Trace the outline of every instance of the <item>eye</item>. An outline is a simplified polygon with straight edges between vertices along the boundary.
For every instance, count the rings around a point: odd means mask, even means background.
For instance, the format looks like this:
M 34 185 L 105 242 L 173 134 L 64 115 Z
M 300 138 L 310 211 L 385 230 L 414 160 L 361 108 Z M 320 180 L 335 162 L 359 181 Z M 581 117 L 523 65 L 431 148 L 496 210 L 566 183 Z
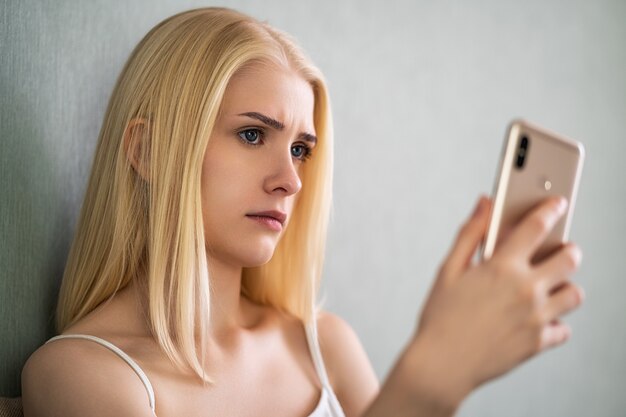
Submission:
M 251 129 L 246 129 L 239 132 L 238 131 L 238 135 L 245 144 L 255 145 L 259 144 L 261 139 L 262 139 L 263 133 L 260 129 L 254 128 L 249 128 Z
M 292 156 L 303 161 L 309 159 L 312 153 L 312 152 L 311 148 L 307 145 L 299 143 L 292 145 L 291 152 Z

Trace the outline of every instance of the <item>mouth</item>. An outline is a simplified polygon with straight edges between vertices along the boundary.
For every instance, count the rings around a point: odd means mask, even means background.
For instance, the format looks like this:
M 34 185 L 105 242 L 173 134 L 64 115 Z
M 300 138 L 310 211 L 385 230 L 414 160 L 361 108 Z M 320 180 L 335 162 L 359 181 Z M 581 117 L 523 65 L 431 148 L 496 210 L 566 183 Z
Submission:
M 271 211 L 266 211 L 246 214 L 246 217 L 250 218 L 268 227 L 273 230 L 278 231 L 282 230 L 282 229 L 287 217 L 285 213 L 278 211 L 273 210 Z

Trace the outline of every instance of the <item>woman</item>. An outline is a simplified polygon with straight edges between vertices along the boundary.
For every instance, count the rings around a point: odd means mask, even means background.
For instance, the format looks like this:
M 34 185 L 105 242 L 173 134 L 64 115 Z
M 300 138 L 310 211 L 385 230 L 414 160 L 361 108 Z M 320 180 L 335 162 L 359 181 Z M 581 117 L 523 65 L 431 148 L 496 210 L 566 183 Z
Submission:
M 530 265 L 530 257 L 564 210 L 563 201 L 547 200 L 514 229 L 489 262 L 475 265 L 470 261 L 485 233 L 491 202 L 483 197 L 459 234 L 440 271 L 415 332 L 381 389 L 357 336 L 344 321 L 314 305 L 322 267 L 332 180 L 332 129 L 328 95 L 322 75 L 285 33 L 227 8 L 205 8 L 178 14 L 157 25 L 135 48 L 116 85 L 104 121 L 82 211 L 62 282 L 57 318 L 60 336 L 52 339 L 32 355 L 23 370 L 23 399 L 25 416 L 201 416 L 451 416 L 472 389 L 508 371 L 536 353 L 565 342 L 570 330 L 557 319 L 580 304 L 583 291 L 568 281 L 579 265 L 580 251 L 571 243 L 540 265 Z

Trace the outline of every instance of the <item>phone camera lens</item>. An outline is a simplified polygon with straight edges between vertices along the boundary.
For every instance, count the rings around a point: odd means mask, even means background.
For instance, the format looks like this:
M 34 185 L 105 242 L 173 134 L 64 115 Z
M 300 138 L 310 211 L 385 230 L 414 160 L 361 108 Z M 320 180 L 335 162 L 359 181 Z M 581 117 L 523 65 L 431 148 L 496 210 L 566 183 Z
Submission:
M 524 165 L 526 159 L 526 155 L 528 152 L 529 144 L 529 140 L 527 136 L 523 135 L 524 136 L 521 136 L 517 152 L 516 168 L 517 167 L 518 169 L 522 169 Z
M 526 136 L 522 136 L 520 146 L 523 149 L 527 149 L 528 145 L 528 138 Z

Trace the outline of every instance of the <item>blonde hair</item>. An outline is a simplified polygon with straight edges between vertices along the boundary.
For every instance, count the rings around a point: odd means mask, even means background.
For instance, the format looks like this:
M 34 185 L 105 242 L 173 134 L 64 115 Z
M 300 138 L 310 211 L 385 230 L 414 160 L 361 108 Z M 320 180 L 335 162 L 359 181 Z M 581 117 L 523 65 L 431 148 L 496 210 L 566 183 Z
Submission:
M 329 98 L 323 76 L 288 35 L 250 17 L 226 8 L 203 8 L 180 13 L 165 20 L 152 29 L 135 48 L 120 75 L 112 94 L 102 126 L 85 197 L 63 278 L 57 312 L 57 327 L 60 332 L 78 321 L 133 280 L 144 289 L 144 307 L 153 337 L 174 364 L 192 369 L 203 381 L 213 382 L 204 371 L 204 350 L 210 316 L 210 294 L 201 203 L 201 169 L 205 151 L 229 80 L 237 71 L 254 62 L 273 62 L 296 70 L 312 87 L 315 96 L 314 121 L 318 141 L 315 154 L 301 169 L 302 187 L 289 224 L 270 261 L 266 265 L 243 269 L 242 293 L 252 300 L 285 311 L 306 323 L 313 319 L 322 270 L 331 200 L 332 170 L 332 127 Z M 149 129 L 147 146 L 141 146 L 140 160 L 147 171 L 147 181 L 130 166 L 122 140 L 130 123 L 138 118 L 146 119 Z

